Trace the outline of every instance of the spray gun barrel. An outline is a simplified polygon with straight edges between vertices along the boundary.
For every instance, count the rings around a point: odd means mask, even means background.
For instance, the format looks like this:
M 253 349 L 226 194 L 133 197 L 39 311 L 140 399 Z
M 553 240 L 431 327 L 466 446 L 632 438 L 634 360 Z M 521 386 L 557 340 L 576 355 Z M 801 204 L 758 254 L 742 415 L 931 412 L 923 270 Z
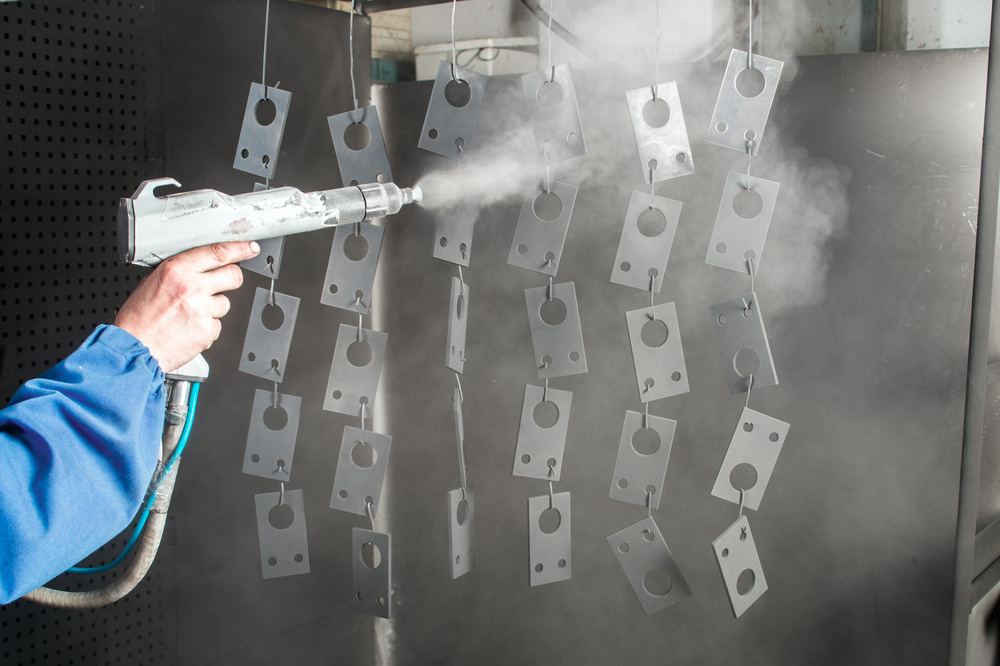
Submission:
M 290 187 L 270 189 L 232 196 L 206 189 L 158 197 L 153 194 L 155 189 L 166 185 L 181 186 L 173 178 L 144 181 L 130 198 L 121 198 L 118 214 L 119 256 L 123 263 L 153 267 L 167 258 L 189 249 L 221 241 L 252 241 L 306 232 L 338 225 L 357 223 L 398 213 L 404 205 L 421 201 L 422 194 L 419 188 L 401 188 L 392 183 L 374 183 L 309 193 Z

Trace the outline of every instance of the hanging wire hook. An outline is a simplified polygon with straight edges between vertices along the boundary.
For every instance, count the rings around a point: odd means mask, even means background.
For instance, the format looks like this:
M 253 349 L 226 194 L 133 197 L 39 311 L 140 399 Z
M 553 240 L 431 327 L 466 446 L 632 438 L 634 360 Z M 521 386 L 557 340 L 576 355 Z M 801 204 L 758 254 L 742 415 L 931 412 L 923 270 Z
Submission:
M 278 404 L 278 384 L 276 380 L 273 385 L 272 398 L 272 408 L 277 408 Z
M 363 327 L 363 314 L 359 312 L 358 317 L 357 342 L 363 342 L 363 333 L 362 335 Z M 360 303 L 360 296 L 357 300 L 358 303 Z
M 549 378 L 546 377 L 544 380 L 543 397 L 543 402 L 547 402 L 547 394 L 549 386 Z
M 753 153 L 753 148 L 755 144 L 754 139 L 747 139 L 746 142 L 747 164 L 747 180 L 745 190 L 752 190 L 750 181 L 751 175 L 751 169 Z
M 553 483 L 550 479 L 549 484 L 549 509 L 554 509 L 554 498 Z M 551 465 L 549 466 L 550 474 L 554 474 L 554 471 Z
M 649 404 L 647 401 L 644 405 L 643 428 L 648 430 L 649 426 L 648 424 L 649 414 Z
M 547 295 L 547 300 L 551 302 L 554 298 L 554 280 L 553 276 L 549 276 L 549 281 Z
M 268 87 L 266 83 L 267 48 L 269 24 L 269 18 L 270 0 L 266 0 L 264 36 L 263 49 L 261 82 L 263 87 L 264 99 L 268 99 L 267 95 Z
M 754 376 L 752 373 L 749 375 L 749 379 L 746 399 L 745 404 L 745 409 L 749 407 L 750 396 L 754 380 Z
M 273 273 L 270 280 L 269 299 L 270 305 L 275 306 L 275 301 L 274 293 L 275 279 Z
M 360 122 L 358 114 L 359 106 L 356 87 L 354 61 L 354 27 L 356 7 L 356 0 L 352 0 L 351 5 L 351 14 L 349 30 L 349 63 L 352 92 L 352 96 L 354 107 L 354 119 L 355 123 Z
M 754 291 L 754 282 L 755 270 L 752 258 L 748 258 L 747 261 L 748 269 L 750 277 L 750 290 L 752 294 Z
M 460 283 L 460 295 L 465 295 L 465 285 L 463 273 L 461 265 L 459 263 L 458 268 Z
M 650 286 L 649 290 L 650 294 L 650 308 L 654 307 L 655 283 L 655 276 L 650 274 Z M 651 319 L 656 320 L 650 313 Z
M 655 76 L 654 85 L 652 86 L 653 100 L 657 99 L 659 75 L 659 62 L 660 40 L 661 33 L 660 24 L 660 13 L 659 0 L 654 0 L 656 11 L 656 36 L 654 60 L 655 64 Z
M 464 404 L 464 393 L 460 379 L 460 375 L 457 373 L 455 373 L 455 376 L 459 393 L 460 401 Z
M 280 484 L 279 501 L 279 505 L 284 505 L 284 494 L 285 492 L 284 481 L 281 481 Z
M 647 500 L 647 516 L 651 518 L 652 504 L 652 492 L 648 489 L 646 490 Z
M 551 71 L 550 78 L 550 82 L 554 82 L 555 68 L 552 63 L 552 27 L 554 8 L 554 0 L 550 0 L 547 31 L 548 33 L 548 66 Z
M 361 425 L 361 430 L 365 430 L 366 407 L 366 403 L 361 403 L 360 409 Z
M 752 69 L 753 65 L 752 61 L 753 55 L 753 0 L 748 0 L 748 47 L 747 52 L 748 56 L 747 65 L 747 69 Z
M 452 5 L 451 21 L 452 51 L 452 57 L 451 70 L 453 81 L 457 81 L 459 80 L 456 74 L 455 66 L 457 61 L 456 46 L 456 32 L 455 28 L 456 20 L 456 16 L 457 0 L 453 0 Z
M 741 488 L 740 491 L 739 519 L 743 517 L 744 499 L 745 490 Z
M 373 533 L 375 530 L 375 521 L 372 509 L 373 505 L 373 501 L 366 501 L 366 510 L 371 522 Z

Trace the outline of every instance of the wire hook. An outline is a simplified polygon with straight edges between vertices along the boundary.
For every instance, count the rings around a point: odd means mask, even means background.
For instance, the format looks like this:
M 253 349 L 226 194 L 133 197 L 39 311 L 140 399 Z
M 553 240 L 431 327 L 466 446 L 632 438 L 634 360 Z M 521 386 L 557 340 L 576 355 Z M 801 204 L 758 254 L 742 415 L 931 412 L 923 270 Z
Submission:
M 272 407 L 277 409 L 278 403 L 278 385 L 277 381 L 274 381 L 272 395 Z
M 743 516 L 744 500 L 745 490 L 741 488 L 740 491 L 739 517 L 740 518 L 744 517 Z
M 284 505 L 284 496 L 285 490 L 284 485 L 285 487 L 284 481 L 280 481 L 279 501 L 279 505 Z
M 750 277 L 750 290 L 752 294 L 754 291 L 754 285 L 755 269 L 752 257 L 747 259 L 748 270 Z
M 457 373 L 455 373 L 455 376 L 459 393 L 460 402 L 464 404 L 464 394 L 460 379 L 460 375 Z
M 372 509 L 373 505 L 373 501 L 366 501 L 366 510 L 371 522 L 373 533 L 375 530 L 375 521 Z
M 746 399 L 745 404 L 745 409 L 747 409 L 749 405 L 750 396 L 754 380 L 754 375 L 751 373 L 749 376 L 748 386 Z
M 460 295 L 465 295 L 465 286 L 464 277 L 461 264 L 459 264 L 458 269 L 460 281 Z
M 647 488 L 646 492 L 647 498 L 647 516 L 651 518 L 652 504 L 652 491 Z

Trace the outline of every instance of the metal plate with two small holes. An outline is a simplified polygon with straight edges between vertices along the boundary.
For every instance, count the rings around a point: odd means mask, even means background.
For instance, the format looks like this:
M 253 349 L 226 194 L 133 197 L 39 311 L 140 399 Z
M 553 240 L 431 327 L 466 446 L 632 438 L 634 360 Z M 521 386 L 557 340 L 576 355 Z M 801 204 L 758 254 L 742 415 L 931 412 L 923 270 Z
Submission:
M 652 615 L 692 595 L 685 579 L 652 517 L 648 517 L 635 524 L 607 537 L 607 541 L 647 615 Z
M 555 481 L 560 479 L 561 469 L 566 441 L 573 393 L 550 388 L 546 391 L 541 387 L 527 385 L 525 389 L 512 475 Z M 540 423 L 535 419 L 536 409 L 543 409 L 543 396 L 549 404 L 549 413 L 539 412 Z M 544 419 L 555 416 L 554 422 L 546 426 L 549 421 Z
M 309 573 L 310 568 L 303 496 L 303 490 L 291 490 L 283 492 L 266 493 L 255 495 L 255 501 L 263 579 Z
M 645 507 L 649 503 L 652 509 L 657 509 L 663 494 L 664 483 L 677 422 L 670 419 L 648 415 L 648 432 L 644 432 L 644 414 L 627 410 L 608 498 Z
M 747 52 L 734 49 L 731 53 L 706 139 L 710 143 L 746 153 L 748 141 L 752 141 L 752 154 L 757 155 L 783 68 L 783 62 L 753 54 L 753 68 L 763 74 L 764 84 L 762 91 L 754 97 L 745 97 L 737 88 L 737 78 L 749 71 Z
M 257 288 L 250 315 L 247 332 L 240 363 L 239 371 L 271 381 L 282 382 L 299 307 L 300 299 L 276 292 L 273 293 L 274 305 L 270 304 L 270 293 L 268 289 Z M 280 322 L 277 328 L 268 328 Z
M 752 487 L 744 489 L 742 501 L 746 508 L 754 510 L 758 509 L 789 429 L 789 424 L 757 411 L 748 408 L 744 408 L 712 491 L 713 496 L 738 504 L 741 502 L 740 491 L 731 483 L 731 475 L 735 467 L 744 464 L 751 466 L 756 474 L 756 481 Z
M 448 503 L 450 516 L 449 521 L 450 569 L 453 580 L 469 572 L 474 568 L 475 504 L 472 486 L 464 488 L 459 488 L 448 492 Z M 463 501 L 466 503 L 463 515 L 461 506 Z M 460 517 L 465 519 L 460 523 Z
M 327 117 L 329 129 L 333 141 L 343 185 L 392 182 L 392 175 L 377 110 L 373 104 L 362 108 Z M 353 125 L 359 125 L 358 131 L 361 136 L 353 145 L 362 145 L 364 132 L 367 132 L 367 142 L 359 149 L 352 148 L 347 142 L 347 131 L 354 131 Z
M 356 611 L 387 619 L 391 616 L 391 535 L 356 527 L 352 530 L 354 595 L 352 599 L 352 607 Z M 372 566 L 365 562 L 363 550 L 369 543 L 377 555 L 373 559 Z
M 468 285 L 463 283 L 458 277 L 452 277 L 450 294 L 446 357 L 446 367 L 460 374 L 464 372 L 468 309 L 470 298 L 470 290 Z
M 374 282 L 384 234 L 384 228 L 368 223 L 338 225 L 335 230 L 321 298 L 321 303 L 353 312 L 367 313 L 370 307 Z
M 284 235 L 278 237 L 258 240 L 260 251 L 257 256 L 239 263 L 242 268 L 275 280 L 279 277 L 285 239 Z M 263 183 L 255 183 L 253 191 L 258 192 L 269 188 Z
M 767 589 L 767 585 L 746 515 L 741 517 L 711 544 L 728 594 L 734 615 L 738 618 L 763 595 Z M 740 593 L 740 588 L 744 588 L 744 594 Z
M 522 83 L 534 135 L 540 147 L 539 153 L 545 157 L 544 161 L 550 163 L 586 154 L 587 150 L 571 70 L 569 64 L 561 64 L 522 76 Z
M 572 577 L 571 539 L 571 494 L 566 492 L 528 498 L 530 574 L 530 587 L 568 580 Z M 552 509 L 558 512 L 558 526 L 550 533 L 544 532 L 541 523 L 545 511 L 550 510 L 550 503 Z
M 273 179 L 292 94 L 287 91 L 268 86 L 265 99 L 265 87 L 258 83 L 251 83 L 233 168 L 267 179 Z M 275 114 L 272 120 L 265 125 L 257 121 L 257 113 L 259 104 L 262 111 L 273 103 Z
M 695 173 L 695 168 L 676 82 L 660 83 L 655 86 L 655 99 L 667 105 L 670 116 L 661 124 L 663 116 L 648 106 L 654 102 L 654 85 L 625 92 L 638 150 L 640 165 L 646 183 L 662 181 Z
M 712 305 L 710 309 L 719 349 L 731 394 L 747 392 L 750 387 L 749 376 L 753 375 L 753 389 L 777 385 L 778 381 L 756 293 L 752 292 L 745 296 Z
M 391 436 L 349 426 L 344 429 L 330 505 L 331 508 L 363 516 L 368 516 L 367 504 L 371 504 L 371 511 L 373 516 L 377 515 L 392 440 Z
M 675 304 L 671 302 L 626 312 L 626 319 L 640 399 L 643 403 L 685 393 L 690 390 Z
M 566 315 L 560 320 L 561 311 L 553 310 L 555 317 L 550 324 L 543 320 L 542 309 L 549 300 L 549 286 L 525 289 L 525 296 L 535 361 L 539 379 L 587 373 L 587 364 L 579 309 L 574 282 L 554 284 L 551 297 L 552 301 L 561 301 Z
M 435 215 L 434 232 L 434 242 L 432 252 L 434 258 L 466 267 L 469 267 L 475 220 L 471 217 L 461 217 L 452 212 L 444 212 Z
M 545 184 L 535 184 L 528 187 L 525 192 L 508 259 L 508 264 L 553 276 L 557 273 L 578 191 L 577 186 L 551 180 L 548 191 Z
M 488 80 L 487 76 L 445 61 L 440 62 L 418 145 L 420 149 L 454 159 L 461 159 L 475 132 Z
M 749 270 L 748 261 L 753 260 L 755 271 L 759 267 L 769 227 L 774 210 L 780 183 L 730 171 L 727 178 L 706 259 L 708 264 L 746 274 Z M 737 201 L 738 197 L 752 198 L 758 196 L 761 206 L 757 211 L 755 201 L 747 201 L 745 210 Z
M 287 481 L 291 472 L 301 409 L 301 398 L 257 388 L 255 392 L 242 472 L 246 474 L 283 481 Z M 282 427 L 271 428 L 278 425 Z
M 324 402 L 323 410 L 355 416 L 361 415 L 361 405 L 365 404 L 367 416 L 371 416 L 381 374 L 388 334 L 361 328 L 361 341 L 370 347 L 370 361 L 363 365 L 355 365 L 352 359 L 359 360 L 350 350 L 351 346 L 358 343 L 358 327 L 345 324 L 340 324 Z M 368 360 L 366 354 L 358 353 L 361 361 Z M 359 352 L 368 351 L 359 348 Z
M 652 287 L 656 294 L 660 291 L 682 208 L 681 202 L 633 190 L 611 276 L 611 282 L 648 291 L 652 279 Z

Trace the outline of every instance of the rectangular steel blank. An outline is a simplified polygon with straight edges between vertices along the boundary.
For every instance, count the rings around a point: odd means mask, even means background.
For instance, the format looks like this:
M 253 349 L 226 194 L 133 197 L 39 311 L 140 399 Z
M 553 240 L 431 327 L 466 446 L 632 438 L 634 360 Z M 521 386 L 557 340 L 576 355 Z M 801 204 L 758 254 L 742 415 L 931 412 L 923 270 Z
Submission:
M 545 323 L 541 310 L 549 299 L 549 286 L 525 289 L 525 296 L 535 361 L 539 379 L 587 373 L 587 366 L 580 315 L 574 282 L 552 285 L 552 300 L 562 301 L 565 308 L 565 317 L 560 321 L 552 318 L 553 324 Z
M 243 465 L 243 473 L 287 482 L 291 471 L 301 408 L 301 398 L 265 390 L 257 389 L 255 393 Z M 284 426 L 275 430 L 269 427 L 275 424 L 265 417 L 265 413 L 272 409 L 285 414 Z
M 569 64 L 561 64 L 522 76 L 522 84 L 535 137 L 546 162 L 550 163 L 585 154 L 587 150 L 571 72 Z
M 453 580 L 471 571 L 474 566 L 475 505 L 473 490 L 471 486 L 448 491 L 449 519 L 450 571 Z M 462 501 L 466 502 L 464 515 L 461 507 Z
M 748 509 L 757 510 L 772 474 L 776 461 L 787 436 L 789 424 L 752 409 L 744 408 L 712 491 L 713 496 L 738 504 L 741 502 L 740 492 L 731 483 L 730 476 L 734 468 L 741 464 L 748 464 L 756 471 L 756 483 L 750 488 L 743 491 L 742 503 Z
M 361 415 L 361 406 L 366 405 L 367 414 L 371 414 L 376 396 L 388 337 L 386 333 L 364 329 L 360 331 L 361 342 L 370 346 L 370 361 L 364 365 L 356 365 L 351 360 L 360 361 L 350 352 L 351 346 L 359 343 L 359 328 L 342 323 L 339 328 L 323 409 L 349 415 L 357 416 Z M 361 360 L 366 360 L 364 355 L 359 353 Z
M 531 587 L 567 580 L 572 578 L 570 492 L 565 492 L 528 498 L 530 568 L 530 583 Z M 550 505 L 559 515 L 558 527 L 550 533 L 545 533 L 540 523 L 543 512 L 550 509 Z
M 609 498 L 641 506 L 650 504 L 652 509 L 657 509 L 663 494 L 664 482 L 677 423 L 673 420 L 654 416 L 648 416 L 649 436 L 655 436 L 658 443 L 655 448 L 644 449 L 637 440 L 633 439 L 643 428 L 644 414 L 627 410 L 624 423 L 609 494 Z
M 280 383 L 284 378 L 284 373 L 300 302 L 298 298 L 274 292 L 274 305 L 270 305 L 270 294 L 268 289 L 256 288 L 239 368 L 242 372 Z M 277 325 L 280 321 L 280 325 L 273 329 L 267 327 Z
M 569 392 L 550 388 L 546 391 L 541 387 L 527 385 L 525 390 L 512 475 L 555 481 L 560 480 L 573 394 Z M 535 410 L 543 401 L 543 396 L 554 406 L 556 419 L 553 425 L 544 427 L 535 420 Z
M 746 153 L 748 140 L 752 142 L 752 154 L 756 155 L 759 149 L 783 67 L 783 62 L 754 54 L 752 62 L 754 69 L 762 73 L 764 80 L 763 90 L 754 97 L 744 97 L 737 88 L 738 79 L 747 69 L 748 56 L 747 52 L 734 49 L 731 53 L 706 139 L 710 143 Z
M 353 312 L 367 313 L 370 307 L 374 282 L 384 234 L 384 228 L 368 223 L 361 223 L 356 225 L 340 225 L 335 228 L 334 236 L 321 297 L 321 303 Z
M 464 372 L 467 326 L 468 307 L 470 298 L 470 290 L 468 285 L 463 283 L 458 277 L 453 277 L 451 281 L 446 356 L 445 363 L 448 368 L 460 374 Z
M 652 517 L 647 518 L 608 537 L 607 541 L 647 615 L 651 615 L 691 596 L 691 591 L 685 579 Z
M 418 145 L 421 149 L 454 159 L 460 159 L 474 135 L 487 83 L 485 75 L 442 60 L 439 65 Z
M 328 124 L 344 186 L 379 182 L 389 182 L 393 181 L 377 110 L 374 104 L 363 108 L 327 117 Z M 360 123 L 368 132 L 369 139 L 366 145 L 358 151 L 348 145 L 345 136 L 351 125 Z
M 654 85 L 625 92 L 636 140 L 640 165 L 646 183 L 662 181 L 695 173 L 694 163 L 676 82 L 656 84 L 656 100 L 662 100 L 669 108 L 669 117 L 666 123 L 660 127 L 655 127 L 646 122 L 645 106 L 654 100 Z
M 780 184 L 775 182 L 730 171 L 727 177 L 705 263 L 745 274 L 749 271 L 748 260 L 753 260 L 755 271 L 759 267 Z M 760 198 L 762 206 L 758 213 L 752 217 L 746 219 L 735 210 L 737 196 L 746 196 L 750 193 L 756 193 Z
M 548 193 L 545 184 L 541 183 L 530 185 L 525 192 L 508 259 L 508 264 L 553 276 L 557 273 L 578 190 L 577 186 L 551 180 Z M 558 215 L 554 217 L 543 219 L 539 214 L 536 203 L 543 197 L 557 197 L 560 204 Z
M 370 502 L 372 517 L 377 515 L 392 439 L 389 435 L 364 430 L 347 425 L 344 430 L 330 504 L 330 508 L 364 516 L 368 515 L 368 506 Z M 366 445 L 371 447 L 370 451 L 361 451 Z M 355 461 L 356 455 L 361 464 Z
M 471 217 L 458 217 L 454 211 L 439 212 L 435 217 L 434 228 L 434 241 L 432 251 L 432 256 L 437 259 L 463 266 L 468 268 L 470 262 L 471 248 L 474 232 L 475 219 Z
M 281 493 L 277 492 L 259 494 L 255 496 L 256 513 L 258 528 L 262 574 L 265 579 L 308 573 L 310 569 L 303 496 L 303 490 L 291 490 Z M 292 517 L 290 524 L 286 524 L 289 510 Z
M 277 162 L 291 98 L 290 92 L 268 86 L 265 94 L 264 86 L 258 83 L 251 83 L 233 168 L 267 179 L 273 178 Z M 275 113 L 272 121 L 265 125 L 257 121 L 258 105 L 268 106 L 266 100 L 273 104 Z
M 355 527 L 352 531 L 354 596 L 352 598 L 352 607 L 356 611 L 387 619 L 391 617 L 391 535 Z M 372 551 L 371 566 L 365 562 L 366 556 L 362 550 L 367 547 Z
M 768 588 L 746 515 L 742 516 L 711 544 L 728 594 L 734 615 L 738 618 L 763 595 Z M 739 593 L 740 587 L 748 585 L 743 594 Z M 740 584 L 741 576 L 744 580 Z
M 643 403 L 685 393 L 690 390 L 681 340 L 675 303 L 665 303 L 654 306 L 626 312 L 626 319 L 640 399 Z
M 660 292 L 682 207 L 681 202 L 633 190 L 611 276 L 611 282 L 647 291 L 652 287 L 656 294 Z M 643 231 L 640 231 L 640 217 L 650 215 L 649 227 L 643 218 Z M 662 230 L 657 226 L 660 221 L 665 222 Z
M 746 392 L 749 388 L 751 373 L 753 377 L 753 388 L 777 385 L 778 381 L 756 293 L 751 294 L 713 305 L 710 309 L 719 349 L 731 394 Z

